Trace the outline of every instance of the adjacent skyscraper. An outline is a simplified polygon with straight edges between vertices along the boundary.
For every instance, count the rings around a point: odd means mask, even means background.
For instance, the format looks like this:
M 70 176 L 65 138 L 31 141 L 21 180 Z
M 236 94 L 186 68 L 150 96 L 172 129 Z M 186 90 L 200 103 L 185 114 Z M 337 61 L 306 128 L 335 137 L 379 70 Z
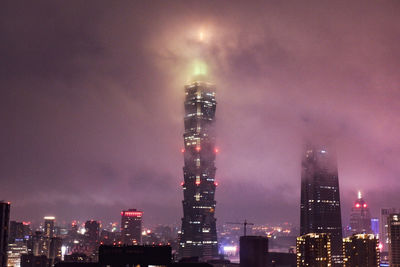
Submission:
M 7 257 L 8 237 L 9 228 L 10 208 L 10 203 L 8 202 L 0 202 L 0 266 L 4 267 L 7 266 Z
M 184 194 L 182 226 L 181 233 L 179 255 L 181 257 L 198 257 L 204 259 L 210 259 L 218 256 L 218 250 L 216 226 L 216 220 L 214 216 L 216 203 L 214 198 L 216 186 L 215 177 L 216 170 L 215 163 L 215 155 L 218 151 L 215 145 L 215 134 L 214 129 L 216 105 L 215 94 L 215 87 L 211 84 L 205 81 L 204 77 L 197 76 L 197 78 L 185 87 L 185 92 L 186 96 L 184 105 L 185 109 L 185 113 L 184 124 L 185 128 L 184 137 L 184 148 L 182 151 L 184 155 L 184 181 L 182 184 Z
M 379 238 L 383 246 L 382 249 L 383 252 L 388 252 L 389 250 L 389 220 L 390 214 L 393 214 L 397 212 L 397 209 L 393 208 L 383 208 L 381 209 L 380 226 L 380 231 Z
M 309 233 L 325 233 L 330 234 L 333 266 L 341 265 L 342 259 L 342 230 L 338 174 L 336 158 L 333 152 L 322 147 L 309 147 L 306 152 L 302 161 L 301 190 L 301 216 L 300 229 L 301 235 L 305 235 Z
M 370 234 L 357 234 L 343 239 L 344 257 L 344 267 L 380 267 L 380 254 L 378 240 L 374 235 Z
M 389 231 L 389 266 L 392 267 L 400 267 L 400 213 L 395 213 L 397 214 L 390 214 L 388 219 Z
M 319 234 L 314 233 L 311 233 L 298 237 L 296 243 L 297 267 L 332 267 L 331 250 L 331 243 L 330 234 L 323 233 Z
M 350 220 L 350 224 L 351 232 L 354 234 L 370 234 L 372 233 L 371 226 L 371 218 L 369 208 L 367 204 L 362 197 L 361 192 L 360 193 L 359 191 L 357 200 L 355 201 L 351 211 Z
M 141 244 L 142 226 L 142 220 L 143 212 L 135 209 L 128 209 L 130 210 L 122 211 L 121 214 L 121 225 L 122 243 L 125 245 L 132 245 Z

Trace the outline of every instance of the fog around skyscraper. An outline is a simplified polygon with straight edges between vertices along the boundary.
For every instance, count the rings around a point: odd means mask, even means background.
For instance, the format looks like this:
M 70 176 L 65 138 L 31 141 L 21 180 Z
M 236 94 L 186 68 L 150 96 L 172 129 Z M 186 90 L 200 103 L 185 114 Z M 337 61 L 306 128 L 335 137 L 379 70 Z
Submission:
M 1 74 L 0 119 L 2 123 L 0 160 L 1 198 L 12 202 L 12 219 L 20 221 L 28 218 L 40 223 L 46 214 L 54 214 L 60 223 L 73 219 L 120 220 L 119 211 L 133 207 L 145 211 L 144 224 L 177 223 L 182 216 L 182 128 L 184 94 L 181 87 L 187 82 L 192 62 L 201 53 L 207 61 L 212 80 L 218 86 L 217 141 L 220 152 L 216 161 L 218 182 L 216 215 L 220 222 L 248 220 L 256 223 L 288 221 L 298 223 L 299 215 L 301 161 L 305 139 L 315 136 L 326 137 L 335 141 L 344 224 L 348 221 L 355 194 L 361 189 L 367 197 L 372 216 L 377 216 L 381 207 L 397 207 L 400 202 L 398 176 L 400 172 L 399 120 L 400 78 L 399 1 L 374 2 L 370 1 L 330 2 L 311 1 L 307 4 L 271 1 L 249 5 L 244 2 L 203 1 L 183 2 L 132 2 L 123 4 L 100 1 L 83 1 L 72 4 L 61 2 L 9 2 L 0 9 L 1 49 Z

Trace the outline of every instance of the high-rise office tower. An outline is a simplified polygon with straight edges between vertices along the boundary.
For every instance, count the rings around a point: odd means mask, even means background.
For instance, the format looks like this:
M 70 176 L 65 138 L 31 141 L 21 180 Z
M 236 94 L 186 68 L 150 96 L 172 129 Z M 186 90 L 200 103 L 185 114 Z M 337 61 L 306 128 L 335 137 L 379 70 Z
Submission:
M 400 213 L 395 213 L 397 214 L 390 214 L 388 219 L 389 231 L 389 266 L 392 267 L 400 267 Z
M 297 238 L 296 245 L 297 267 L 328 267 L 332 266 L 331 249 L 331 243 L 330 234 L 324 233 L 308 233 L 310 234 L 303 235 Z
M 342 230 L 338 174 L 336 158 L 334 152 L 321 147 L 314 146 L 307 149 L 302 162 L 301 187 L 301 203 L 300 207 L 301 211 L 300 234 L 303 235 L 310 233 L 329 233 L 331 238 L 332 258 L 333 266 L 340 266 L 342 262 Z
M 216 184 L 215 179 L 216 170 L 215 163 L 215 155 L 218 151 L 215 145 L 215 133 L 214 129 L 216 105 L 215 94 L 215 87 L 206 81 L 205 76 L 197 76 L 192 83 L 185 86 L 185 100 L 184 105 L 185 109 L 184 128 L 185 126 L 184 139 L 184 149 L 182 149 L 184 157 L 184 165 L 183 169 L 184 177 L 184 181 L 182 184 L 184 196 L 183 205 L 183 213 L 179 253 L 179 257 L 198 257 L 205 260 L 214 258 L 218 256 L 218 250 L 216 226 L 216 220 L 214 216 L 216 204 L 215 197 Z
M 54 229 L 55 221 L 55 217 L 51 216 L 48 216 L 44 217 L 44 236 L 48 238 L 52 238 L 54 235 Z
M 351 234 L 370 234 L 372 233 L 371 226 L 371 218 L 369 208 L 367 204 L 362 197 L 361 192 L 358 192 L 358 197 L 353 206 L 351 210 L 350 221 Z
M 135 209 L 129 209 L 121 212 L 121 227 L 122 243 L 125 245 L 132 245 L 141 244 L 142 228 L 142 220 L 143 212 Z
M 377 237 L 371 234 L 355 234 L 351 236 L 343 239 L 343 247 L 344 257 L 343 261 L 344 263 L 344 267 L 380 267 L 380 256 L 379 243 Z
M 395 208 L 382 208 L 381 210 L 380 223 L 380 230 L 379 237 L 381 244 L 382 242 L 382 247 L 381 251 L 384 252 L 388 252 L 389 250 L 389 226 L 388 222 L 390 214 L 393 214 L 397 212 L 397 209 Z
M 7 258 L 8 238 L 9 227 L 10 209 L 10 203 L 8 202 L 0 202 L 0 266 L 4 267 L 7 266 Z
M 99 240 L 100 232 L 100 224 L 99 222 L 94 220 L 89 220 L 91 221 L 86 221 L 85 226 L 85 233 L 86 241 L 89 243 L 97 244 Z

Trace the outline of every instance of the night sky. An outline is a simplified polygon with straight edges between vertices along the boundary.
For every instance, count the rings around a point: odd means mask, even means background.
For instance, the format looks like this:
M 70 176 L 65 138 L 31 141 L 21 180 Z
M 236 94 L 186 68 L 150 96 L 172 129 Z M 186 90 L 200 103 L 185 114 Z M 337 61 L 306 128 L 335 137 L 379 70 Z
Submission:
M 181 187 L 183 160 L 180 150 L 183 146 L 184 86 L 190 76 L 193 61 L 200 57 L 207 62 L 210 79 L 217 85 L 217 142 L 220 152 L 217 157 L 217 223 L 246 219 L 256 223 L 299 222 L 301 158 L 305 140 L 334 140 L 337 152 L 342 205 L 343 225 L 347 225 L 351 206 L 360 189 L 372 210 L 372 216 L 378 216 L 380 207 L 400 206 L 400 1 L 211 1 L 3 1 L 0 8 L 0 180 L 0 198 L 12 202 L 12 219 L 19 220 L 41 221 L 44 215 L 55 215 L 58 222 L 93 219 L 119 222 L 121 209 L 136 208 L 144 211 L 144 225 L 181 224 L 183 195 Z M 203 32 L 204 40 L 199 42 L 199 32 Z

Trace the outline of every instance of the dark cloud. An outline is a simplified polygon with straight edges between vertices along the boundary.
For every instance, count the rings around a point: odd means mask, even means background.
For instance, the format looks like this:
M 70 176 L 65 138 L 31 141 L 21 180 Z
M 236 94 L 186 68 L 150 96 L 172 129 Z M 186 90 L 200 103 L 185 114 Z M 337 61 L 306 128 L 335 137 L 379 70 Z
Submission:
M 179 223 L 182 211 L 181 203 L 182 157 L 179 151 L 183 141 L 183 86 L 190 75 L 190 67 L 193 60 L 201 57 L 208 62 L 210 75 L 217 86 L 217 137 L 221 152 L 217 160 L 217 179 L 220 184 L 217 191 L 217 217 L 219 222 L 248 218 L 257 222 L 298 221 L 301 152 L 306 139 L 327 139 L 336 141 L 344 220 L 346 225 L 350 206 L 358 190 L 362 190 L 376 217 L 379 207 L 400 205 L 398 181 L 400 150 L 399 140 L 400 54 L 399 2 L 342 1 L 330 2 L 311 1 L 299 3 L 277 1 L 250 3 L 244 1 L 142 2 L 137 1 L 23 2 L 7 1 L 0 11 L 1 53 L 0 74 L 1 84 L 0 111 L 1 127 L 0 196 L 13 202 L 13 219 L 39 219 L 45 215 L 54 214 L 61 220 L 97 218 L 106 221 L 118 221 L 120 209 L 134 207 L 144 210 L 146 223 Z M 201 28 L 207 34 L 205 44 L 197 42 L 196 35 Z

